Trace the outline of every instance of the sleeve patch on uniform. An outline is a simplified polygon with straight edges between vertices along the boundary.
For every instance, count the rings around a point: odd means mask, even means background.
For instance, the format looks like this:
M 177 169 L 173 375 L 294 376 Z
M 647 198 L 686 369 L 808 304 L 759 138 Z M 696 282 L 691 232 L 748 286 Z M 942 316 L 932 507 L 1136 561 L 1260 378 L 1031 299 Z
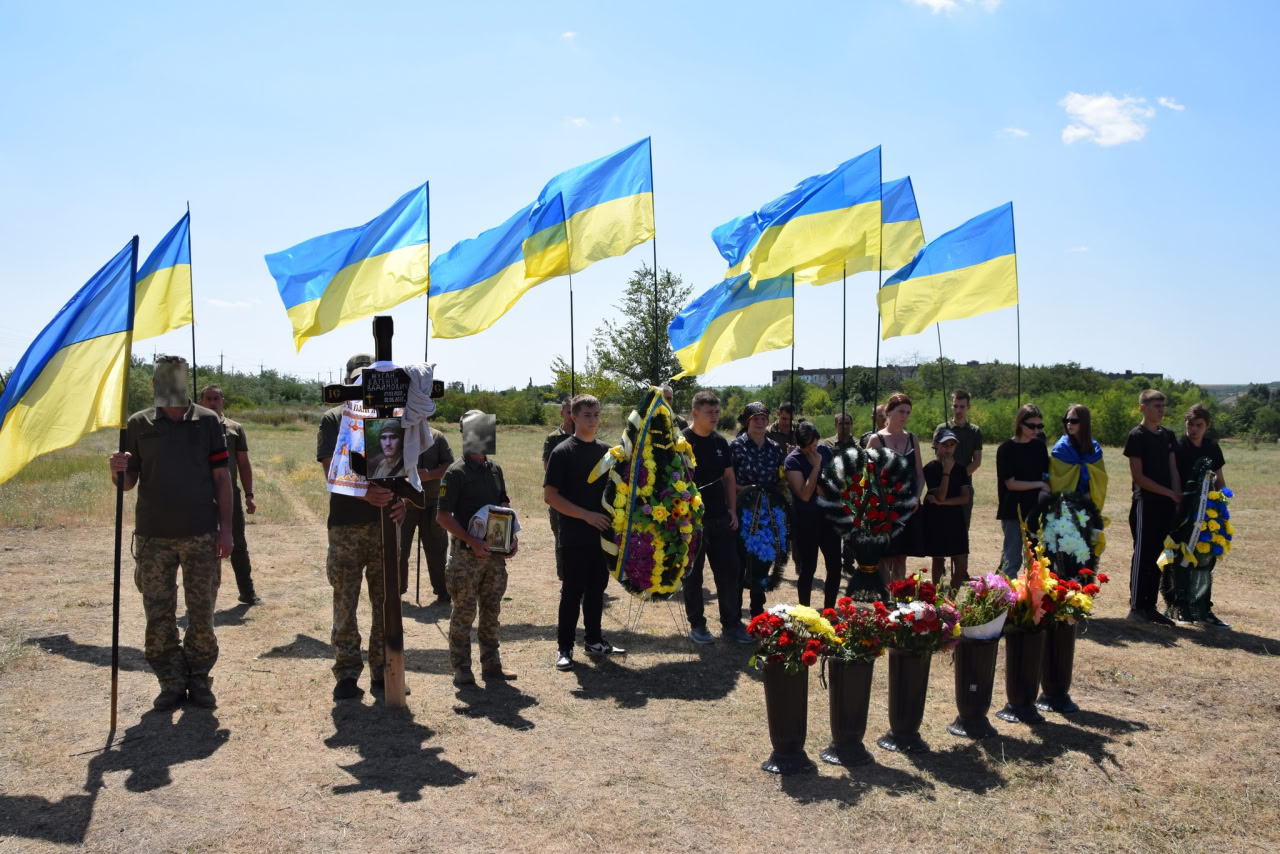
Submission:
M 227 464 L 229 457 L 229 453 L 225 448 L 210 455 L 209 460 L 210 465 L 214 467 Z

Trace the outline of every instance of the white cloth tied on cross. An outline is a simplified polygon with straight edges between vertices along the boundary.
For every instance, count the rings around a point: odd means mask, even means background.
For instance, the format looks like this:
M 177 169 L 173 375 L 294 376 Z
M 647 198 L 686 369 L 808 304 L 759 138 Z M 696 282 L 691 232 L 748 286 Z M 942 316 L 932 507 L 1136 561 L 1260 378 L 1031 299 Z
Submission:
M 422 492 L 422 486 L 416 463 L 420 454 L 431 446 L 432 441 L 427 419 L 435 413 L 435 405 L 430 396 L 435 365 L 413 364 L 404 367 L 410 382 L 405 409 L 395 409 L 393 417 L 399 417 L 404 430 L 404 459 L 411 462 L 406 468 L 406 478 L 416 491 Z M 337 441 L 331 461 L 327 478 L 327 487 L 329 492 L 363 498 L 367 492 L 368 484 L 364 477 L 354 472 L 350 464 L 350 453 L 365 454 L 364 420 L 378 418 L 374 410 L 364 409 L 358 401 L 350 401 L 344 406 Z M 370 366 L 376 370 L 387 371 L 397 367 L 393 362 L 382 361 Z M 362 377 L 358 376 L 354 384 L 362 385 Z

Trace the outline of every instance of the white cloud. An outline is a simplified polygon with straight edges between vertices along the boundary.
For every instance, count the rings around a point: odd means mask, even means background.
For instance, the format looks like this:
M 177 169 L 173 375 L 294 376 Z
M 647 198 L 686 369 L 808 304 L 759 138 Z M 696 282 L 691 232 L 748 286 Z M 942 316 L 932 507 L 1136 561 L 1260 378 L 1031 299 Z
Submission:
M 573 31 L 566 31 L 561 34 L 561 39 L 568 41 L 572 41 L 576 37 L 577 33 Z
M 242 309 L 252 307 L 252 303 L 248 301 L 242 300 L 229 301 L 215 298 L 206 298 L 206 303 L 214 307 L 230 309 Z
M 1145 99 L 1128 96 L 1117 98 L 1108 92 L 1099 95 L 1070 92 L 1058 103 L 1063 106 L 1073 123 L 1066 126 L 1061 133 L 1064 144 L 1071 144 L 1079 140 L 1090 140 L 1101 146 L 1108 146 L 1137 141 L 1144 137 L 1148 129 L 1146 121 L 1155 115 L 1155 108 L 1148 105 Z
M 1157 99 L 1159 104 L 1169 109 L 1177 111 L 1181 111 L 1185 110 L 1185 105 L 1179 104 L 1175 99 L 1168 97 L 1162 96 Z
M 620 116 L 616 115 L 612 115 L 610 119 L 611 122 L 615 124 L 622 124 L 623 120 Z
M 1012 138 L 1023 138 L 1029 136 L 1029 132 L 1021 128 L 1015 127 L 1006 127 L 999 132 L 1001 136 Z
M 570 117 L 565 119 L 565 127 L 582 128 L 588 127 L 590 123 L 588 119 L 584 117 Z
M 1078 246 L 1076 247 L 1072 247 L 1069 251 L 1073 253 L 1086 253 L 1090 250 L 1088 246 Z
M 921 6 L 929 8 L 933 14 L 945 13 L 949 15 L 961 10 L 965 6 L 972 6 L 976 3 L 989 13 L 994 13 L 1003 0 L 963 0 L 963 6 L 961 0 L 905 0 L 909 5 Z

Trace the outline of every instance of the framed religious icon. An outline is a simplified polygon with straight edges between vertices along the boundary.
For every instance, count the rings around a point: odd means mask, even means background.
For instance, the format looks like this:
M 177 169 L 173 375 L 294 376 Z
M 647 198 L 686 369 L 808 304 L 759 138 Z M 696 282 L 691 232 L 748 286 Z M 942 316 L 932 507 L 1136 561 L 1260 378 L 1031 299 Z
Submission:
M 364 419 L 365 443 L 365 456 L 367 460 L 367 479 L 372 480 L 387 480 L 407 477 L 404 465 L 404 430 L 400 418 Z
M 510 509 L 490 506 L 486 522 L 484 541 L 491 552 L 502 554 L 510 554 L 514 533 L 514 514 Z

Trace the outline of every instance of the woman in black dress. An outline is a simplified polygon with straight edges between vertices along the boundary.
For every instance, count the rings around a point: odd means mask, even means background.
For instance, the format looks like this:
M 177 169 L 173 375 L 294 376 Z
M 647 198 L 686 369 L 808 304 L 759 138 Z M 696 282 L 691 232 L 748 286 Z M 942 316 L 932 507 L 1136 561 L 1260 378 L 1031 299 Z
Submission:
M 948 557 L 953 560 L 953 573 L 949 584 L 953 591 L 967 580 L 968 534 L 964 518 L 964 509 L 972 492 L 971 480 L 965 468 L 955 464 L 955 452 L 959 442 L 955 433 L 947 427 L 940 427 L 935 434 L 933 443 L 936 459 L 924 466 L 923 473 L 928 492 L 923 499 L 921 526 L 923 531 L 926 554 L 932 558 L 932 577 L 935 585 L 940 583 Z
M 916 496 L 923 495 L 924 477 L 916 435 L 905 430 L 912 408 L 911 400 L 906 394 L 896 393 L 889 398 L 885 405 L 885 427 L 871 436 L 867 443 L 867 449 L 883 447 L 909 458 L 915 470 Z M 890 580 L 901 580 L 905 578 L 907 556 L 925 556 L 920 524 L 920 513 L 911 514 L 903 529 L 888 544 L 877 567 L 883 584 L 887 585 Z

